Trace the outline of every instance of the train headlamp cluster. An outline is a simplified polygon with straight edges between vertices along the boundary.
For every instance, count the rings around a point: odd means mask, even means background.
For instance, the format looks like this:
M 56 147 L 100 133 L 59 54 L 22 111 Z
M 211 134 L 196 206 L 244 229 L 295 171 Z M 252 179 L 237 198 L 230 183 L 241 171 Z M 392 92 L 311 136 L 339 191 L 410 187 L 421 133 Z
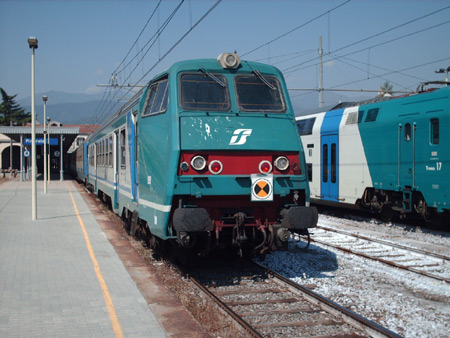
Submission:
M 289 160 L 284 156 L 279 156 L 274 162 L 275 167 L 280 171 L 284 171 L 288 169 L 289 165 Z
M 208 170 L 210 174 L 216 175 L 221 174 L 224 168 L 223 163 L 219 160 L 215 159 L 210 161 L 207 160 L 208 156 L 200 155 L 194 155 L 190 160 L 190 164 L 187 160 L 180 163 L 180 168 L 182 172 L 189 172 L 191 168 L 198 172 L 206 173 Z M 290 166 L 290 160 L 285 156 L 278 156 L 273 162 L 269 160 L 263 160 L 259 162 L 258 168 L 260 173 L 265 174 L 271 174 L 274 168 L 280 172 L 287 173 Z M 298 171 L 299 168 L 297 163 L 293 163 L 292 168 L 294 171 Z M 254 171 L 255 168 L 247 167 L 246 171 L 247 170 Z
M 229 69 L 236 69 L 240 66 L 241 61 L 237 53 L 223 53 L 218 56 L 217 60 L 222 67 L 222 68 Z
M 204 157 L 199 155 L 195 156 L 194 156 L 191 161 L 191 165 L 195 170 L 199 171 L 203 170 L 206 166 L 206 161 Z
M 269 161 L 263 160 L 265 161 L 261 161 L 259 165 L 259 171 L 264 174 L 266 173 L 270 173 L 272 170 L 272 165 Z
M 223 166 L 221 162 L 217 160 L 213 160 L 209 165 L 209 171 L 213 174 L 220 174 L 222 172 L 223 168 Z

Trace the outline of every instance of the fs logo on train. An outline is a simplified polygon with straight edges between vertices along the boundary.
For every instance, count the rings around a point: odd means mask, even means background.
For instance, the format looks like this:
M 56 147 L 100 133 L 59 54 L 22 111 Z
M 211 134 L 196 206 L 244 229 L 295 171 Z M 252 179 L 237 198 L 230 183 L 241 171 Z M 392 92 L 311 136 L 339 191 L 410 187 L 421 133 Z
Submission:
M 252 191 L 251 196 L 251 201 L 273 201 L 273 175 L 269 174 L 267 175 L 255 174 L 251 174 L 251 183 L 252 181 L 251 188 Z
M 233 135 L 230 141 L 229 145 L 242 145 L 246 143 L 247 139 L 251 134 L 252 133 L 252 129 L 236 129 L 233 133 Z

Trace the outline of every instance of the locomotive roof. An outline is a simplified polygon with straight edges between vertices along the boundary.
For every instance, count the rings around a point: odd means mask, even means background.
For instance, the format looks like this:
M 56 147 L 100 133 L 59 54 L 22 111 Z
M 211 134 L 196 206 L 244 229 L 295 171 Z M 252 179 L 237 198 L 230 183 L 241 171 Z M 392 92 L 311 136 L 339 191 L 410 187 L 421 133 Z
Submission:
M 174 73 L 177 74 L 184 71 L 191 71 L 196 72 L 203 68 L 207 69 L 209 71 L 228 73 L 234 74 L 238 71 L 251 73 L 253 70 L 257 70 L 261 72 L 277 75 L 283 77 L 281 71 L 276 67 L 262 63 L 251 61 L 242 60 L 238 68 L 239 69 L 227 69 L 222 67 L 219 63 L 217 59 L 194 59 L 190 60 L 185 60 L 177 62 L 164 71 L 155 76 L 138 92 L 126 103 L 122 106 L 105 121 L 102 126 L 89 136 L 90 139 L 101 133 L 104 128 L 127 112 L 136 104 L 138 103 L 141 95 L 148 84 L 168 74 Z
M 263 72 L 281 75 L 281 71 L 277 68 L 273 66 L 262 63 L 251 61 L 242 60 L 240 65 L 237 70 L 235 69 L 224 69 L 219 63 L 216 59 L 193 59 L 191 60 L 185 60 L 177 62 L 164 71 L 155 76 L 150 82 L 155 80 L 166 74 L 171 73 L 178 73 L 184 71 L 197 71 L 202 68 L 215 71 L 221 71 L 225 73 L 234 73 L 237 71 L 251 72 L 256 69 Z

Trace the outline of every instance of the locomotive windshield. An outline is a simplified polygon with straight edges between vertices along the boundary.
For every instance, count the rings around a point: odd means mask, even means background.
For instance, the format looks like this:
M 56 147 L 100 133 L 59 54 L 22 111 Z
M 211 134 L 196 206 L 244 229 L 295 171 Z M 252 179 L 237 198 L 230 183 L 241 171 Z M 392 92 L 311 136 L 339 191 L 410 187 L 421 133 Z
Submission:
M 224 76 L 216 74 L 206 73 L 202 73 L 200 74 L 182 74 L 180 80 L 181 93 L 180 102 L 182 108 L 190 110 L 196 110 L 209 111 L 213 110 L 218 111 L 228 111 L 230 108 L 230 100 L 229 98 L 227 82 Z
M 272 76 L 263 76 L 259 73 L 240 76 L 236 76 L 235 81 L 236 92 L 239 106 L 241 111 L 250 111 L 273 112 L 280 113 L 285 111 L 285 104 L 278 79 Z

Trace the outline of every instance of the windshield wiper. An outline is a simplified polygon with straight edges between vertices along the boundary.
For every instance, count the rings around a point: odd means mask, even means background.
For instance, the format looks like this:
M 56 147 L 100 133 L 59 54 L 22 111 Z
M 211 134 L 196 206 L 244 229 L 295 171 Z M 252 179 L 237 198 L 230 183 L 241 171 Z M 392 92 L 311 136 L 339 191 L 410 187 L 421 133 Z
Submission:
M 271 84 L 268 80 L 264 78 L 262 74 L 257 70 L 253 70 L 253 73 L 265 84 L 271 89 L 274 90 L 276 90 L 276 87 Z
M 224 87 L 226 87 L 226 84 L 214 75 L 205 69 L 203 68 L 202 68 L 198 70 L 202 72 L 209 77 L 221 86 Z

